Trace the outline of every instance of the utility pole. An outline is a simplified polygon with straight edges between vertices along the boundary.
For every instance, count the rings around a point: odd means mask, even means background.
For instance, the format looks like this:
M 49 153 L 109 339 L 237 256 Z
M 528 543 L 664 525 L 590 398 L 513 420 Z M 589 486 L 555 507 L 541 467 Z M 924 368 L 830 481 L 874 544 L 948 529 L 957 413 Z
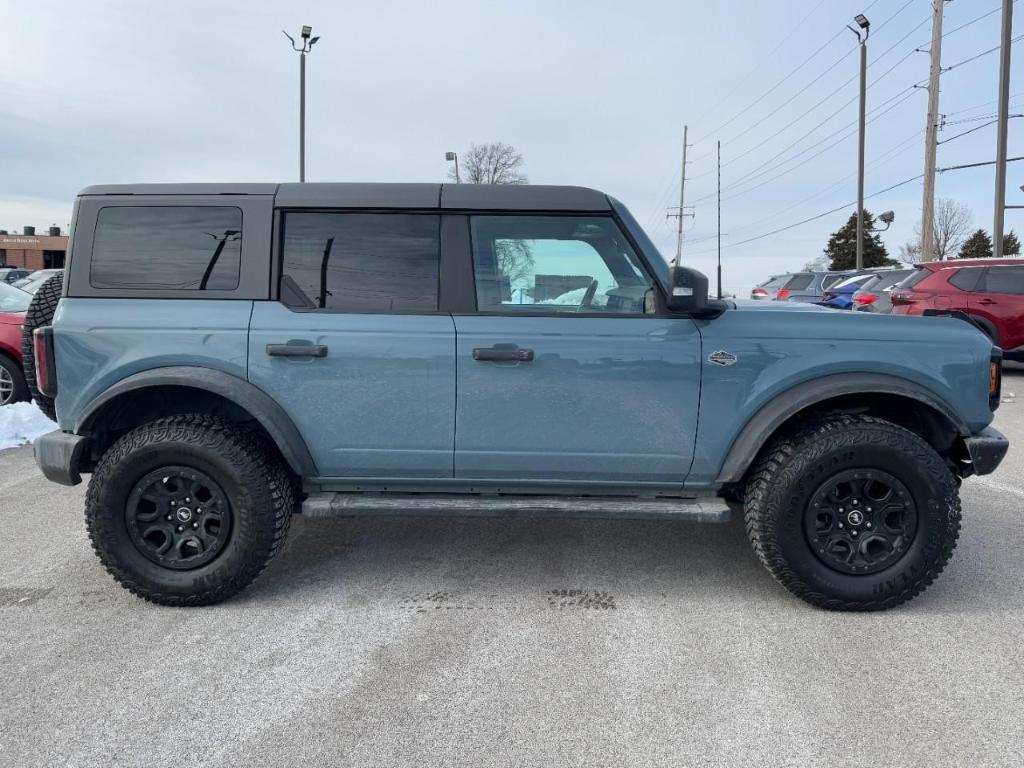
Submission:
M 855 16 L 855 21 L 863 32 L 850 28 L 858 37 L 860 49 L 860 85 L 859 120 L 858 177 L 858 196 L 856 222 L 856 270 L 863 270 L 864 232 L 864 189 L 865 145 L 866 85 L 867 51 L 867 43 L 870 27 L 870 21 L 862 14 Z
M 722 299 L 722 277 L 721 254 L 721 143 L 719 139 L 717 142 L 717 298 Z
M 679 210 L 677 232 L 677 241 L 676 264 L 681 265 L 681 261 L 683 241 L 683 228 L 685 209 L 684 205 L 685 201 L 685 189 L 687 158 L 687 148 L 688 126 L 684 125 L 681 178 Z
M 304 25 L 301 30 L 301 45 L 297 45 L 295 39 L 286 32 L 282 31 L 290 41 L 294 50 L 300 53 L 300 97 L 299 120 L 299 182 L 305 182 L 305 82 L 306 54 L 310 52 L 313 45 L 319 40 L 319 36 L 311 38 L 311 26 Z
M 928 107 L 926 128 L 924 182 L 923 187 L 921 261 L 934 261 L 934 209 L 939 98 L 941 67 L 941 42 L 945 0 L 932 0 L 933 7 L 932 34 L 930 48 L 930 65 Z
M 997 145 L 995 195 L 993 234 L 993 256 L 1000 259 L 1003 255 L 1003 234 L 1004 230 L 1008 115 L 1011 49 L 1012 16 L 1013 0 L 1003 0 L 998 107 Z

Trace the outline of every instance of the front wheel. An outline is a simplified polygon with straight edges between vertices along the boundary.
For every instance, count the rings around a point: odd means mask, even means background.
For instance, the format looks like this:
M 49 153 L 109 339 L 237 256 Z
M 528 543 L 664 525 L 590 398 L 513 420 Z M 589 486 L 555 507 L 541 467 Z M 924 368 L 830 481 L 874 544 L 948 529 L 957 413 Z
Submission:
M 958 539 L 961 518 L 957 482 L 939 455 L 919 436 L 890 422 L 867 416 L 829 416 L 810 423 L 792 434 L 776 439 L 764 452 L 752 472 L 745 496 L 745 524 L 754 549 L 769 572 L 786 588 L 812 605 L 835 610 L 860 611 L 885 609 L 907 601 L 926 589 L 947 564 Z
M 202 605 L 220 602 L 248 586 L 263 570 L 283 544 L 295 502 L 293 486 L 283 464 L 250 433 L 230 423 L 204 415 L 181 415 L 158 420 L 127 433 L 104 454 L 91 478 L 86 499 L 86 523 L 95 550 L 110 574 L 127 589 L 148 601 L 166 605 Z

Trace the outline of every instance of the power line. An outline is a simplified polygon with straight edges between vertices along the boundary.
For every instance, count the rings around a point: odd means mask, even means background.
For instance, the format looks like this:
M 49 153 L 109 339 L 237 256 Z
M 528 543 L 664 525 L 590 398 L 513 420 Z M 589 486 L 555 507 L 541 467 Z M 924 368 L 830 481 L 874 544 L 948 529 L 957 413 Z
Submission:
M 992 119 L 990 121 L 962 132 L 951 137 L 938 142 L 937 143 L 941 145 L 987 127 L 996 123 L 999 119 Z M 1008 115 L 1008 119 L 1024 117 L 1024 115 L 1018 114 Z
M 784 78 L 767 92 L 763 94 L 746 108 L 738 113 L 732 118 L 713 130 L 707 135 L 713 135 L 717 133 L 745 114 L 776 89 L 791 76 L 802 67 L 821 50 L 832 42 L 843 33 L 844 27 L 810 57 L 802 63 L 799 67 Z M 804 92 L 843 62 L 849 55 L 857 50 L 857 46 L 855 45 L 810 81 L 803 86 L 794 96 Z M 890 22 L 912 4 L 915 0 L 907 0 L 899 9 L 885 20 L 876 26 L 876 30 L 880 29 Z M 759 125 L 751 121 L 750 125 L 738 134 L 723 142 L 726 145 L 733 143 L 747 134 Z M 767 120 L 789 105 L 789 103 L 793 97 L 784 101 L 777 107 L 762 118 L 760 122 Z M 856 77 L 849 80 L 822 100 L 812 107 L 810 112 L 844 87 Z M 738 157 L 734 157 L 728 164 L 753 151 L 764 143 L 762 143 L 744 153 Z M 889 49 L 875 60 L 876 61 L 884 56 L 909 35 L 909 33 Z M 709 152 L 694 159 L 699 160 L 712 154 Z
M 999 50 L 1001 46 L 996 46 L 989 49 L 942 69 L 942 74 L 974 61 L 984 56 Z M 1010 40 L 1011 45 L 1012 44 L 1024 39 L 1024 35 L 1018 35 Z
M 773 49 L 763 56 L 761 60 L 769 59 L 785 45 L 789 40 L 800 28 L 827 0 L 820 0 L 817 5 L 792 27 L 789 33 L 783 37 Z M 733 89 L 722 96 L 707 112 L 711 114 L 727 101 L 737 88 L 749 81 L 750 77 L 762 70 L 762 66 L 758 65 L 748 72 Z M 834 40 L 841 35 L 840 31 L 806 60 L 804 64 L 808 62 Z M 778 87 L 785 79 L 773 87 Z M 761 98 L 769 94 L 765 93 Z
M 763 146 L 788 130 L 825 103 L 857 79 L 859 75 L 854 75 L 814 104 L 799 116 L 757 144 L 730 159 L 723 165 L 728 166 L 740 160 Z M 830 120 L 859 98 L 854 96 L 784 150 L 771 158 L 767 163 L 783 154 Z M 874 65 L 878 63 L 915 32 L 931 20 L 929 16 L 875 58 L 870 65 Z M 875 78 L 868 87 L 874 86 L 888 75 L 914 54 L 918 50 L 914 48 L 881 75 Z M 695 179 L 708 175 L 710 171 L 690 177 Z M 787 105 L 783 104 L 766 118 L 771 116 Z
M 856 205 L 856 200 L 786 226 L 740 241 L 723 245 L 722 248 L 731 248 L 757 241 L 795 228 L 849 208 Z M 865 199 L 872 198 L 896 189 L 923 178 L 923 172 L 865 196 Z M 997 161 L 986 161 L 974 163 L 956 165 L 936 169 L 936 173 L 994 165 Z M 1014 162 L 1024 160 L 1024 155 L 1007 159 L 1007 162 Z M 701 251 L 690 253 L 691 256 L 709 254 L 715 251 Z
M 836 141 L 826 146 L 819 151 L 775 176 L 753 186 L 730 195 L 724 199 L 729 200 L 771 183 L 808 163 L 857 133 L 858 120 L 847 124 L 794 155 L 770 167 L 765 166 L 795 146 L 838 113 L 837 111 L 824 120 L 795 142 L 746 175 L 736 183 L 725 188 L 730 189 L 764 176 L 777 170 L 832 138 L 854 127 L 853 132 L 842 136 Z M 914 89 L 908 88 L 892 97 L 871 111 L 875 112 L 896 99 L 900 99 L 868 120 L 869 124 L 896 108 L 916 94 Z M 693 199 L 694 203 L 702 202 L 714 195 L 706 195 Z M 848 106 L 848 101 L 839 111 Z
M 854 172 L 796 202 L 765 217 L 738 228 L 740 231 L 754 228 L 760 224 L 776 219 L 781 215 L 810 201 L 821 197 L 858 175 Z M 919 129 L 874 159 L 866 167 L 870 169 L 877 166 L 899 152 L 912 142 L 917 141 L 924 131 Z M 714 235 L 697 238 L 691 238 L 689 242 L 693 244 L 709 239 L 713 239 Z

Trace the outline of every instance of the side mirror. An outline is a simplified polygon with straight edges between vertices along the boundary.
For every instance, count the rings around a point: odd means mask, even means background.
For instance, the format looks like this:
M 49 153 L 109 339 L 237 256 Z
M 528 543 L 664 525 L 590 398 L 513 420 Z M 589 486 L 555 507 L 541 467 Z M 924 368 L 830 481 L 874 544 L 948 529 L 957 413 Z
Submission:
M 670 268 L 669 283 L 669 294 L 667 298 L 667 306 L 670 311 L 681 313 L 693 313 L 702 311 L 707 307 L 708 291 L 708 280 L 705 275 L 694 269 L 676 265 Z

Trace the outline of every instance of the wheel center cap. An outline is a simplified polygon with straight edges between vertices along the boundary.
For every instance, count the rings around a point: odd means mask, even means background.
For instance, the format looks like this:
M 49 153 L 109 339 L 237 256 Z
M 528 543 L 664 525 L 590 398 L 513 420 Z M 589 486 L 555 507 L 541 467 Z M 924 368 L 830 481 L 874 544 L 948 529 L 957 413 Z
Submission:
M 192 512 L 189 508 L 185 507 L 179 507 L 176 511 L 176 516 L 179 522 L 185 523 L 190 521 L 192 517 Z
M 859 510 L 851 510 L 847 515 L 847 520 L 848 524 L 855 527 L 863 524 L 865 519 L 864 514 Z

